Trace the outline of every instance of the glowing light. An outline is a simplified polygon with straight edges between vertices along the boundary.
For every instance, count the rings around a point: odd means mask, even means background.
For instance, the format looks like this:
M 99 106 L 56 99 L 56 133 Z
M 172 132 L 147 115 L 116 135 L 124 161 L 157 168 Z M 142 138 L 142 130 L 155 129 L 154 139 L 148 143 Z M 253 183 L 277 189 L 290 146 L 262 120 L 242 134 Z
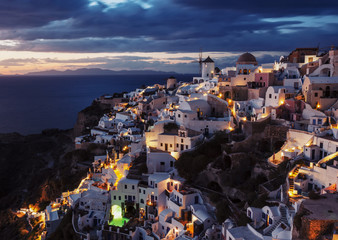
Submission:
M 124 223 L 129 221 L 129 219 L 123 217 L 122 214 L 122 208 L 118 205 L 113 205 L 111 209 L 111 213 L 113 216 L 113 221 L 112 219 L 109 223 L 109 225 L 112 225 L 121 227 L 125 224 Z
M 245 117 L 241 120 L 246 121 L 247 121 L 247 118 Z
M 319 103 L 318 104 L 317 102 L 316 109 L 319 109 L 321 107 Z
M 280 105 L 283 105 L 284 103 L 284 101 L 282 99 L 280 102 Z
M 229 130 L 231 131 L 235 130 L 231 127 L 229 127 Z

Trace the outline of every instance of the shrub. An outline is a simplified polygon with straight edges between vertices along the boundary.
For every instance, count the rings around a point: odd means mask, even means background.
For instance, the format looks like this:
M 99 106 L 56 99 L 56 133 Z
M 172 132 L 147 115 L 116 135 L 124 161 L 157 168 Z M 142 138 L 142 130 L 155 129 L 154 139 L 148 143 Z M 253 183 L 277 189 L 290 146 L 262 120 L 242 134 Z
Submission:
M 315 200 L 320 199 L 320 195 L 314 191 L 313 190 L 309 192 L 309 197 L 310 199 Z

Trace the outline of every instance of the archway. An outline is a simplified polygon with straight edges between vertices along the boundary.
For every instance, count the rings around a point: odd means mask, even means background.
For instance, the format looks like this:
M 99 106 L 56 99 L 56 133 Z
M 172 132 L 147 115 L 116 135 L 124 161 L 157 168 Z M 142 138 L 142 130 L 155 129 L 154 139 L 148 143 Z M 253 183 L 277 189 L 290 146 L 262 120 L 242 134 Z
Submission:
M 323 77 L 330 77 L 331 73 L 330 68 L 325 68 L 320 71 L 320 76 Z

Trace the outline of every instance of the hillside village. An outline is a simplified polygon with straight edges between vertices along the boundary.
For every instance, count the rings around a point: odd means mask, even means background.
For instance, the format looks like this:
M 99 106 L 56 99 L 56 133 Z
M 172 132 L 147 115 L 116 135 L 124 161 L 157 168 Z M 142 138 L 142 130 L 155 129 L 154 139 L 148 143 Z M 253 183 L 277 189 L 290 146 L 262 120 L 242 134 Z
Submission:
M 79 239 L 182 239 L 270 240 L 307 239 L 338 239 L 338 206 L 337 202 L 338 164 L 338 49 L 320 53 L 317 48 L 297 48 L 287 56 L 282 56 L 278 62 L 260 65 L 253 54 L 245 53 L 239 56 L 234 70 L 220 69 L 215 66 L 215 62 L 209 57 L 201 61 L 201 74 L 188 82 L 181 82 L 174 77 L 169 77 L 164 85 L 160 83 L 126 93 L 102 96 L 95 100 L 96 104 L 110 105 L 110 109 L 102 116 L 96 126 L 80 133 L 75 139 L 75 149 L 87 149 L 92 143 L 106 146 L 106 154 L 94 157 L 87 175 L 76 189 L 65 192 L 42 212 L 35 213 L 33 209 L 20 209 L 32 217 L 42 217 L 45 228 L 40 237 L 45 240 L 54 235 L 66 215 L 70 213 L 73 229 Z

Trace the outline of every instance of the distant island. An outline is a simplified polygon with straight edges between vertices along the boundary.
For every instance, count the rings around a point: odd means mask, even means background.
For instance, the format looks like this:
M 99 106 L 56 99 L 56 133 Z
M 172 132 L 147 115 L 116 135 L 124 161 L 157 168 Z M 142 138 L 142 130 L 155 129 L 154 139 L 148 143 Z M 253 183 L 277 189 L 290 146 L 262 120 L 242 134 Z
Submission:
M 49 75 L 53 76 L 72 75 L 148 75 L 177 74 L 176 72 L 166 72 L 162 71 L 146 70 L 121 70 L 117 71 L 105 69 L 95 68 L 81 68 L 81 69 L 60 71 L 56 70 L 51 70 L 36 72 L 31 72 L 24 75 L 35 76 L 44 76 Z

